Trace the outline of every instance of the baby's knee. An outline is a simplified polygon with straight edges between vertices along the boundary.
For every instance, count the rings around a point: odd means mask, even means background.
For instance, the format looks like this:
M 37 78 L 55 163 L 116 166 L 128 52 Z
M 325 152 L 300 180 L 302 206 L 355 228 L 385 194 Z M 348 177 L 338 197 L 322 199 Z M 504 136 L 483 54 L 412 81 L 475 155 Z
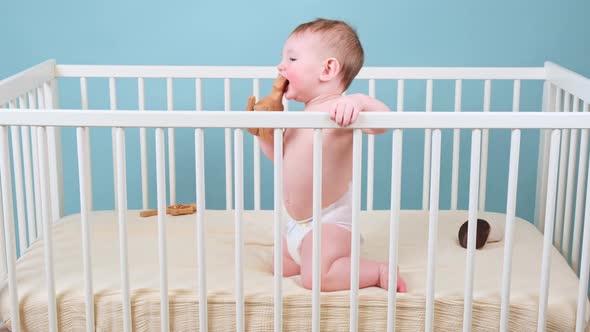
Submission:
M 301 279 L 302 285 L 305 289 L 312 290 L 313 284 L 313 277 L 312 273 L 301 273 Z
M 313 288 L 313 275 L 310 270 L 310 273 L 302 273 L 301 276 L 302 285 L 305 289 L 312 290 Z M 326 275 L 321 275 L 320 278 L 321 290 L 324 291 L 327 283 L 329 282 L 325 276 Z
M 330 277 L 331 276 L 326 273 L 322 273 L 320 276 L 320 290 L 323 291 L 332 291 L 334 288 L 334 278 Z M 313 274 L 311 273 L 302 273 L 301 275 L 301 279 L 302 285 L 305 289 L 312 290 L 313 288 Z
M 304 288 L 308 290 L 313 290 L 313 284 L 310 282 L 302 282 L 303 289 Z

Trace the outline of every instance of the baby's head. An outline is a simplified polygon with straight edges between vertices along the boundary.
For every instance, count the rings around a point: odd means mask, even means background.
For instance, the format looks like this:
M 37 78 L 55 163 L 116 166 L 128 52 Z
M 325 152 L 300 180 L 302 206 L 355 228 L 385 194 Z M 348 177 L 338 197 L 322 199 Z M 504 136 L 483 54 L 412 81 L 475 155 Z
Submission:
M 356 31 L 346 23 L 342 21 L 325 19 L 318 19 L 299 25 L 291 34 L 285 45 L 279 70 L 289 81 L 289 89 L 293 90 L 291 94 L 287 93 L 286 98 L 291 99 L 306 99 L 306 88 L 318 89 L 313 83 L 327 82 L 343 91 L 347 89 L 363 65 L 364 59 L 364 52 Z

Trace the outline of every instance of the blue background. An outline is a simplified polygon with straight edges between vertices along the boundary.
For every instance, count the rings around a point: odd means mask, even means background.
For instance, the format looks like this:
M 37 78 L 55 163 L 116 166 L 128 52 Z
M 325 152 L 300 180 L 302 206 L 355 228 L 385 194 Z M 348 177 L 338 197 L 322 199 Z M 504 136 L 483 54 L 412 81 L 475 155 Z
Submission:
M 269 1 L 244 2 L 232 1 L 121 1 L 107 0 L 90 2 L 74 1 L 43 2 L 33 1 L 2 1 L 0 11 L 4 14 L 0 22 L 0 77 L 4 78 L 37 63 L 53 58 L 60 64 L 245 65 L 273 66 L 278 63 L 283 43 L 291 30 L 301 23 L 319 17 L 344 19 L 356 27 L 365 50 L 365 66 L 543 66 L 544 61 L 552 61 L 590 77 L 590 35 L 588 25 L 590 2 L 534 0 L 510 1 L 301 1 L 293 2 Z M 92 129 L 92 142 L 95 209 L 113 209 L 110 130 Z M 421 208 L 423 131 L 407 131 L 404 140 L 404 167 L 402 207 Z M 498 211 L 505 209 L 509 131 L 491 133 L 487 210 Z M 523 132 L 517 215 L 533 220 L 538 132 Z M 207 208 L 225 208 L 222 131 L 209 130 L 207 134 Z M 178 201 L 194 201 L 194 163 L 192 131 L 176 130 Z M 71 128 L 63 130 L 66 215 L 79 210 L 75 134 Z M 377 138 L 375 208 L 387 208 L 389 203 L 391 136 L 390 132 Z M 127 130 L 129 207 L 141 208 L 137 130 Z M 450 207 L 451 131 L 443 133 L 443 157 L 441 191 L 441 209 Z M 470 136 L 462 131 L 461 149 L 460 208 L 467 208 Z M 165 81 L 146 80 L 146 104 L 148 109 L 166 109 Z M 541 104 L 541 82 L 523 82 L 521 111 L 539 111 Z M 492 111 L 510 110 L 513 87 L 509 81 L 492 85 Z M 77 79 L 60 80 L 60 103 L 63 108 L 80 108 L 80 97 Z M 118 109 L 137 109 L 135 80 L 117 80 Z M 108 81 L 104 79 L 89 79 L 90 108 L 108 108 Z M 175 80 L 175 109 L 194 110 L 193 82 Z M 483 81 L 463 83 L 465 111 L 482 109 Z M 435 82 L 435 111 L 453 110 L 453 82 Z M 424 109 L 424 82 L 406 82 L 406 111 Z M 213 81 L 204 87 L 206 109 L 223 109 L 222 81 Z M 272 164 L 263 161 L 263 208 L 272 208 Z M 236 82 L 233 86 L 232 109 L 242 109 L 251 88 L 250 82 Z M 377 87 L 377 96 L 394 109 L 396 104 L 396 82 L 385 82 Z M 155 206 L 155 183 L 153 130 L 149 130 L 150 182 L 150 206 Z M 251 138 L 246 134 L 245 188 L 251 188 Z M 352 86 L 351 90 L 366 91 L 366 86 L 360 83 Z M 246 193 L 246 207 L 252 208 L 252 197 Z M 269 82 L 263 82 L 261 94 L 268 90 Z

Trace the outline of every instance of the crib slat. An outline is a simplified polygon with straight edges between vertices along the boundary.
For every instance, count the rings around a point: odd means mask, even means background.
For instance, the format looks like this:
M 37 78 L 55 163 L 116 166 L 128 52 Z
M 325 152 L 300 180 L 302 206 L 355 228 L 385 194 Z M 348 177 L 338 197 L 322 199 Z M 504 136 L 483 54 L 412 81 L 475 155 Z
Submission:
M 83 110 L 87 110 L 88 108 L 88 102 L 87 83 L 87 78 L 85 77 L 80 77 L 80 81 L 81 101 L 81 107 Z
M 553 129 L 551 135 L 549 165 L 547 187 L 547 192 L 545 218 L 544 240 L 543 249 L 543 256 L 541 272 L 541 284 L 539 294 L 539 299 L 538 320 L 537 331 L 544 332 L 546 325 L 546 312 L 548 300 L 548 294 L 550 271 L 552 242 L 554 227 L 554 220 L 556 198 L 557 180 L 559 152 L 560 138 L 560 129 Z
M 456 210 L 458 201 L 458 187 L 459 169 L 460 147 L 460 129 L 453 129 L 453 156 L 452 167 L 451 190 L 451 210 Z M 461 112 L 462 80 L 455 80 L 455 105 L 454 112 Z
M 43 237 L 43 223 L 42 200 L 42 194 L 40 180 L 40 155 L 38 139 L 37 135 L 38 131 L 38 127 L 31 127 L 31 139 L 33 174 L 33 180 L 35 197 L 36 232 L 37 230 L 36 238 Z M 30 95 L 29 103 L 29 107 L 36 109 L 37 107 L 37 99 L 41 100 L 39 94 L 41 89 L 36 89 L 36 96 Z
M 117 162 L 116 157 L 117 159 L 116 144 L 116 128 L 111 128 L 112 142 L 112 151 L 113 173 L 113 182 L 114 190 L 115 210 L 119 210 L 118 203 L 119 203 L 117 185 L 118 181 L 117 177 L 119 173 L 116 171 L 117 167 Z M 109 77 L 109 89 L 110 111 L 116 111 L 117 107 L 116 82 L 114 77 Z
M 202 79 L 200 78 L 196 78 L 195 81 L 195 95 L 196 101 L 195 99 L 196 109 L 197 111 L 201 111 L 203 110 L 202 97 Z
M 206 207 L 205 202 L 205 179 L 204 146 L 203 128 L 197 128 L 195 131 L 195 141 L 196 189 L 197 209 L 196 213 L 197 223 L 196 231 L 197 247 L 197 260 L 198 274 L 199 296 L 199 331 L 208 331 L 208 314 L 206 270 L 206 254 L 205 250 L 206 246 L 205 227 L 204 212 Z
M 543 197 L 542 193 L 546 193 L 547 183 L 547 179 L 546 175 L 548 167 L 548 154 L 546 151 L 549 145 L 549 138 L 550 132 L 546 130 L 541 130 L 540 133 L 539 161 L 537 168 L 537 173 L 540 174 L 537 186 L 535 201 L 536 201 L 535 220 L 535 224 L 540 232 L 544 227 L 544 217 L 546 197 Z M 553 84 L 546 80 L 543 86 L 543 101 L 542 106 L 543 112 L 556 112 L 559 104 L 555 102 L 557 99 L 561 99 L 560 90 Z
M 283 213 L 282 209 L 283 195 L 283 169 L 282 158 L 275 158 L 274 163 L 274 302 L 274 331 L 279 332 L 283 331 L 283 323 L 282 319 L 283 313 L 282 289 L 283 263 L 283 251 L 282 244 L 283 240 L 282 231 L 282 217 Z M 283 156 L 283 130 L 279 128 L 274 130 L 274 156 Z
M 5 273 L 7 273 L 6 251 L 5 242 L 4 244 L 5 234 L 3 222 L 4 218 L 3 210 L 4 209 L 0 208 L 0 278 L 3 279 L 5 278 Z M 2 206 L 2 192 L 0 187 L 0 206 Z
M 28 126 L 21 126 L 22 149 L 23 159 L 24 184 L 25 188 L 26 210 L 27 219 L 28 241 L 29 245 L 36 237 L 35 225 L 34 202 L 33 181 L 31 171 L 31 159 L 30 136 L 30 131 Z M 19 101 L 21 109 L 27 108 L 25 96 L 21 96 Z
M 21 149 L 19 128 L 16 126 L 11 126 L 12 152 L 12 158 L 14 177 L 14 189 L 16 196 L 17 215 L 18 223 L 19 251 L 21 255 L 27 247 L 25 211 L 24 201 L 23 180 L 23 174 L 21 160 Z M 15 109 L 17 108 L 16 102 L 14 101 L 10 103 L 10 108 Z
M 484 128 L 482 131 L 482 139 L 481 162 L 481 174 L 480 178 L 479 201 L 479 211 L 485 211 L 486 201 L 487 177 L 488 156 L 489 130 Z M 483 112 L 490 112 L 491 88 L 491 80 L 485 80 L 484 85 L 484 93 Z
M 426 209 L 429 204 L 429 194 L 431 159 L 431 142 L 432 130 L 429 128 L 425 129 L 424 146 L 424 157 L 423 180 L 422 203 L 422 209 Z M 432 112 L 433 108 L 432 97 L 433 99 L 433 80 L 429 79 L 426 83 L 426 103 L 425 108 L 426 112 Z
M 20 331 L 20 323 L 19 302 L 17 289 L 16 270 L 16 249 L 13 225 L 13 209 L 10 167 L 8 135 L 8 131 L 6 126 L 0 126 L 0 172 L 2 195 L 3 222 L 2 226 L 4 235 L 4 241 L 8 278 L 9 298 L 10 304 L 11 326 L 12 331 Z
M 322 194 L 322 129 L 314 129 L 313 140 L 313 228 L 313 242 L 312 265 L 312 332 L 320 332 L 320 316 L 321 300 L 320 296 L 321 284 L 321 212 L 322 204 L 321 200 Z
M 375 136 L 371 134 L 367 135 L 368 139 L 367 148 L 367 175 L 366 184 L 367 188 L 366 195 L 367 193 L 366 202 L 366 211 L 373 211 L 374 189 L 374 171 L 375 165 L 374 161 L 375 149 Z M 369 83 L 369 89 L 368 87 L 369 96 L 375 98 L 375 80 L 370 78 Z
M 2 183 L 0 178 L 0 280 L 5 278 L 4 274 L 7 273 L 5 244 L 4 241 L 5 237 L 4 228 L 3 222 L 4 218 L 2 206 L 3 199 L 2 196 L 1 183 Z M 8 103 L 5 105 L 1 105 L 2 107 L 7 108 L 9 107 Z M 0 171 L 1 173 L 1 168 Z
M 157 183 L 157 199 L 158 221 L 158 236 L 160 271 L 160 304 L 161 326 L 162 331 L 169 331 L 169 313 L 168 290 L 168 274 L 166 232 L 166 186 L 165 182 L 166 178 L 164 138 L 164 128 L 156 128 L 156 161 Z
M 513 101 L 512 108 L 513 112 L 519 112 L 520 106 L 520 97 L 521 85 L 521 81 L 519 80 L 514 80 L 513 85 Z
M 254 210 L 260 210 L 261 191 L 260 184 L 260 148 L 259 139 L 256 135 L 253 138 L 253 158 L 254 192 Z M 253 79 L 253 94 L 258 102 L 259 99 L 259 79 Z
M 556 215 L 555 220 L 555 230 L 554 243 L 557 248 L 561 248 L 561 243 L 564 219 L 564 212 L 566 184 L 567 178 L 569 176 L 567 173 L 568 166 L 567 165 L 567 161 L 570 137 L 570 131 L 567 129 L 562 129 L 562 143 L 560 147 L 559 172 Z M 563 112 L 570 112 L 571 94 L 566 92 L 564 97 L 563 106 Z
M 50 195 L 52 223 L 54 223 L 61 218 L 61 208 L 60 175 L 58 168 L 58 162 L 61 166 L 61 161 L 59 161 L 58 152 L 61 148 L 57 146 L 58 142 L 58 133 L 55 127 L 48 126 L 46 129 L 48 153 L 49 180 L 50 182 Z M 54 85 L 57 81 L 50 81 L 43 84 L 44 98 L 44 106 L 48 109 L 52 109 L 56 108 L 56 101 L 54 101 Z
M 398 80 L 397 91 L 397 100 L 396 111 L 399 112 L 403 112 L 404 106 L 404 93 L 405 81 L 403 80 Z
M 244 319 L 244 303 L 243 280 L 243 233 L 242 222 L 243 200 L 243 134 L 242 129 L 235 129 L 234 136 L 234 154 L 235 186 L 235 283 L 236 305 L 236 331 L 240 332 L 245 330 Z
M 425 332 L 433 331 L 434 311 L 435 270 L 436 264 L 436 254 L 438 227 L 439 193 L 440 177 L 441 129 L 434 129 L 432 133 L 432 146 L 430 196 L 429 219 L 428 246 L 427 271 L 426 301 Z
M 464 332 L 471 331 L 472 325 L 472 309 L 473 295 L 474 273 L 474 264 L 475 246 L 477 226 L 478 199 L 479 187 L 481 136 L 481 129 L 475 129 L 472 131 L 471 154 L 469 200 L 468 225 L 467 258 L 465 276 L 463 327 Z
M 91 144 L 90 127 L 84 131 L 86 138 L 85 136 L 86 165 L 87 169 L 86 171 L 88 175 L 87 181 L 88 193 L 87 200 L 88 198 L 88 207 L 89 211 L 93 211 L 93 194 L 92 175 L 91 148 Z
M 93 211 L 93 201 L 92 178 L 91 154 L 90 139 L 90 129 L 88 128 L 87 130 L 83 130 L 86 136 L 85 140 L 85 153 L 86 161 L 85 163 L 87 168 L 86 173 L 89 175 L 87 179 L 89 181 L 86 185 L 88 189 L 88 197 L 87 195 L 88 203 L 87 202 L 89 211 Z M 81 99 L 81 108 L 87 111 L 88 107 L 87 78 L 82 76 L 80 79 Z
M 586 167 L 588 156 L 588 129 L 584 129 L 581 131 L 580 146 L 580 156 L 578 160 L 578 174 L 576 188 L 576 201 L 575 206 L 574 225 L 572 243 L 571 265 L 574 271 L 578 272 L 578 267 L 580 251 L 580 235 L 583 221 L 582 219 L 584 211 L 583 199 L 584 185 L 587 176 Z M 585 102 L 583 112 L 590 112 L 590 104 Z
M 78 161 L 80 200 L 80 211 L 82 234 L 83 267 L 84 271 L 84 289 L 85 297 L 86 331 L 94 331 L 94 305 L 93 292 L 92 269 L 91 255 L 90 250 L 91 246 L 89 233 L 88 216 L 89 211 L 88 206 L 88 187 L 87 189 L 88 178 L 86 162 L 86 153 L 84 149 L 86 146 L 86 135 L 85 131 L 89 128 L 79 127 L 76 129 Z
M 512 266 L 512 256 L 514 241 L 514 227 L 516 203 L 518 184 L 519 152 L 520 154 L 520 140 L 521 134 L 519 129 L 513 129 L 511 135 L 510 155 L 509 164 L 509 171 L 505 230 L 505 236 L 503 266 L 501 305 L 500 332 L 508 332 L 510 291 Z
M 399 228 L 401 200 L 401 179 L 402 167 L 403 145 L 403 132 L 400 128 L 393 131 L 392 154 L 391 195 L 389 241 L 389 264 L 388 273 L 389 278 L 388 301 L 388 305 L 387 328 L 388 332 L 395 332 L 397 282 L 398 250 Z
M 174 128 L 168 128 L 168 162 L 169 170 L 168 174 L 169 184 L 169 192 L 170 199 L 169 203 L 172 205 L 176 204 L 176 182 L 175 151 L 175 143 Z M 174 98 L 173 95 L 173 83 L 172 78 L 166 78 L 167 86 L 167 110 L 172 112 L 174 108 L 173 103 Z
M 148 209 L 149 205 L 149 191 L 148 174 L 147 151 L 147 147 L 146 128 L 139 128 L 140 157 L 141 186 L 142 196 L 142 209 Z M 145 97 L 144 78 L 138 78 L 138 111 L 145 111 Z
M 226 209 L 230 209 L 232 205 L 232 148 L 231 129 L 227 128 L 225 130 L 225 161 L 226 165 L 225 169 L 226 173 Z M 229 112 L 231 109 L 231 87 L 229 78 L 224 78 L 224 111 Z
M 287 112 L 289 111 L 289 102 L 283 95 L 282 102 L 284 109 L 284 111 Z
M 56 308 L 55 285 L 54 274 L 53 251 L 51 225 L 49 189 L 49 183 L 47 145 L 46 127 L 37 127 L 37 140 L 39 156 L 39 166 L 41 199 L 43 218 L 43 233 L 44 255 L 45 267 L 46 285 L 48 297 L 49 332 L 57 332 L 57 315 Z
M 357 331 L 358 327 L 358 301 L 359 279 L 360 255 L 360 228 L 358 219 L 360 212 L 361 187 L 362 137 L 362 131 L 359 129 L 353 129 L 353 136 L 352 181 L 352 225 L 351 248 L 350 303 L 350 332 Z
M 119 233 L 119 240 L 121 284 L 121 288 L 123 307 L 123 324 L 124 331 L 129 332 L 132 328 L 132 324 L 130 298 L 130 294 L 128 262 L 127 228 L 126 224 L 127 206 L 126 164 L 125 151 L 125 133 L 123 128 L 112 128 L 115 132 L 115 149 L 117 165 L 116 174 L 115 178 L 117 179 L 116 187 L 118 200 L 117 205 Z
M 571 233 L 574 192 L 574 180 L 576 176 L 575 162 L 577 157 L 578 135 L 578 130 L 572 129 L 570 133 L 569 151 L 567 165 L 567 177 L 566 192 L 564 212 L 563 223 L 563 235 L 561 243 L 562 244 L 561 251 L 566 259 L 569 255 Z M 580 101 L 576 96 L 573 103 L 573 112 L 575 113 L 579 112 L 579 105 Z
M 588 177 L 588 181 L 586 184 L 586 204 L 584 230 L 582 242 L 582 254 L 580 276 L 579 281 L 576 320 L 576 332 L 580 332 L 584 331 L 586 319 L 586 302 L 588 299 L 588 282 L 590 273 L 590 204 L 590 177 Z

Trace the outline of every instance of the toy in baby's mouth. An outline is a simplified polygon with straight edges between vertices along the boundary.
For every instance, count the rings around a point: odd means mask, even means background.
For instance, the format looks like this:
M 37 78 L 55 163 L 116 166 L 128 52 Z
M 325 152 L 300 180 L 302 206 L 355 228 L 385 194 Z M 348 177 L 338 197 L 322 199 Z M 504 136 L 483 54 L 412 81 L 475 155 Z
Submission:
M 502 240 L 504 235 L 504 227 L 505 225 L 504 221 L 498 221 L 496 220 L 490 221 L 482 219 L 477 219 L 476 242 L 476 249 L 479 249 L 489 242 L 497 242 Z M 460 244 L 463 248 L 467 248 L 468 226 L 468 221 L 465 221 L 460 228 L 458 232 L 458 239 Z
M 282 102 L 282 98 L 288 83 L 284 77 L 279 75 L 273 83 L 271 92 L 265 97 L 256 102 L 256 97 L 250 96 L 246 107 L 246 111 L 283 111 L 284 109 Z M 264 139 L 271 138 L 273 135 L 273 128 L 248 128 L 247 130 L 253 135 L 258 136 Z

